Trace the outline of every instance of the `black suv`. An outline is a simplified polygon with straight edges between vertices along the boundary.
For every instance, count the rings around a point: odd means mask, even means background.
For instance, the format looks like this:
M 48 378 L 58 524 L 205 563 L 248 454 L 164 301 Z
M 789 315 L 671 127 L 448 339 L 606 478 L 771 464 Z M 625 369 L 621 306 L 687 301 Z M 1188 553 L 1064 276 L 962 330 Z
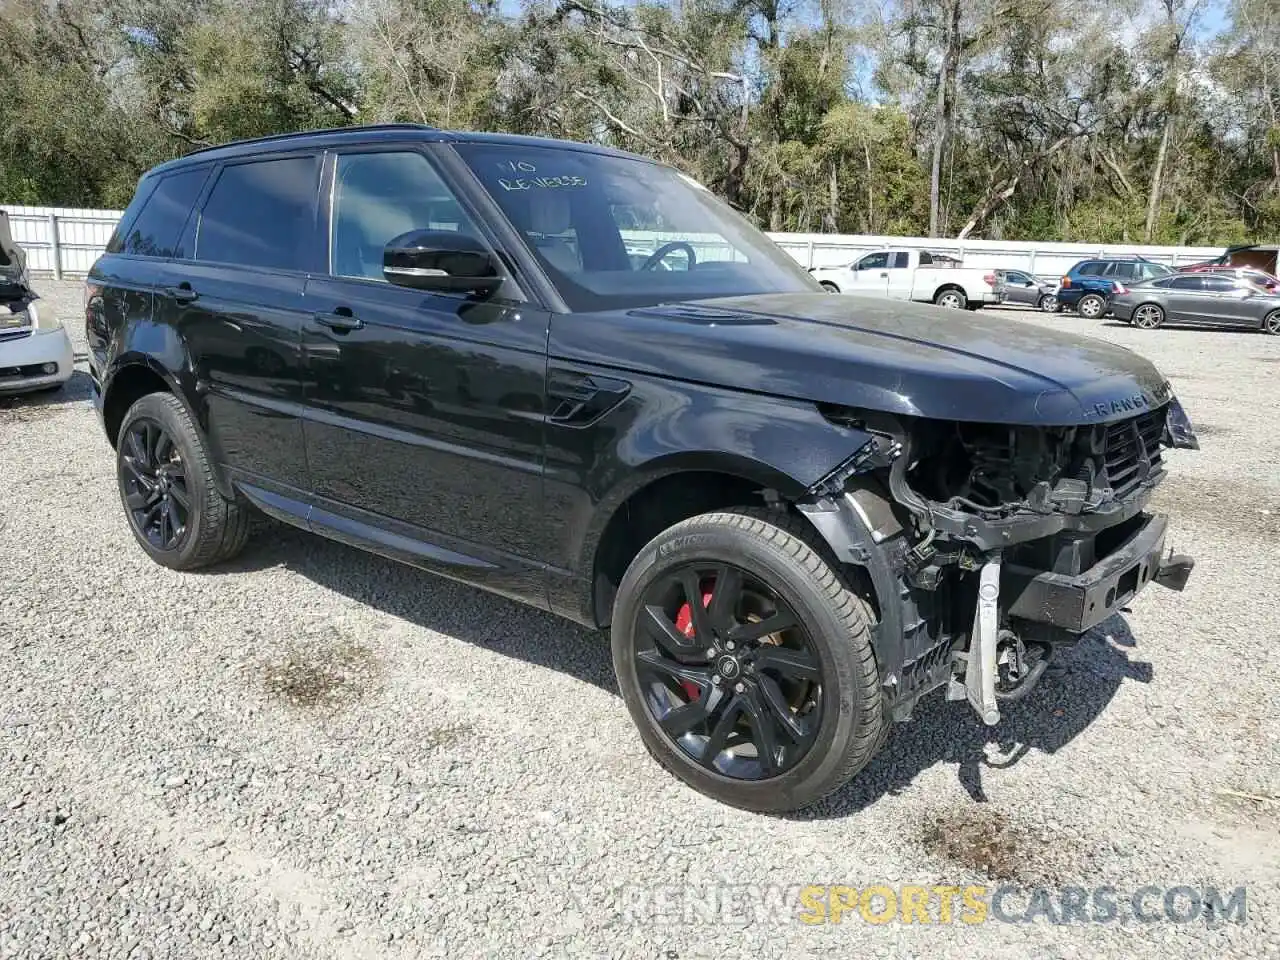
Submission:
M 160 564 L 188 570 L 228 559 L 246 544 L 251 506 L 283 521 L 609 630 L 619 687 L 648 748 L 674 774 L 712 796 L 750 809 L 783 810 L 814 802 L 860 771 L 922 695 L 941 687 L 992 723 L 1039 680 L 1052 653 L 1120 608 L 1151 580 L 1181 589 L 1192 561 L 1165 554 L 1166 518 L 1143 511 L 1163 473 L 1162 448 L 1197 443 L 1166 381 L 1150 363 L 1122 348 L 997 318 L 940 316 L 933 306 L 829 295 L 779 248 L 684 174 L 635 156 L 575 143 L 389 125 L 283 136 L 203 150 L 149 171 L 88 283 L 86 319 L 98 410 L 116 456 L 123 507 L 140 546 Z

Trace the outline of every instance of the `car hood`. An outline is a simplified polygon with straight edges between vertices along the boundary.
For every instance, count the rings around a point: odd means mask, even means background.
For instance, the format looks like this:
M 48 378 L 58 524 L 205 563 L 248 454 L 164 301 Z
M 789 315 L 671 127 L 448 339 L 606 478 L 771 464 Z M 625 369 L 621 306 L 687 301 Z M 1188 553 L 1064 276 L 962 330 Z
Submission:
M 7 214 L 0 209 L 0 296 L 14 297 L 25 293 L 25 256 L 22 250 L 12 239 Z
M 1036 425 L 1066 425 L 1103 422 L 1129 417 L 1164 402 L 1171 394 L 1168 382 L 1148 360 L 1120 346 L 995 315 L 972 313 L 886 299 L 814 293 L 730 297 L 633 310 L 623 314 L 573 314 L 553 320 L 550 351 L 559 359 L 668 376 L 729 388 L 926 418 Z

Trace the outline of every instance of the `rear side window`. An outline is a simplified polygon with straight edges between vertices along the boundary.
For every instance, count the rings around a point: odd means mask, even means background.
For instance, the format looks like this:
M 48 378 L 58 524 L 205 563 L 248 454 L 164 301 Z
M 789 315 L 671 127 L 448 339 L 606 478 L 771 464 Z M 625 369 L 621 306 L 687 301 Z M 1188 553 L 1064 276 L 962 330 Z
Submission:
M 152 191 L 139 212 L 122 234 L 114 239 L 108 250 L 138 256 L 165 258 L 184 255 L 178 247 L 180 234 L 204 184 L 208 171 L 207 167 L 170 174 L 161 179 Z
M 904 251 L 898 251 L 893 256 L 892 268 L 897 269 L 906 269 L 909 265 L 909 254 Z
M 1204 281 L 1199 276 L 1176 276 L 1165 281 L 1161 284 L 1174 289 L 1185 290 L 1202 290 Z
M 934 262 L 931 254 L 927 251 L 921 251 L 919 257 L 919 265 L 930 265 Z
M 1094 261 L 1092 262 L 1085 262 L 1078 267 L 1076 272 L 1080 275 L 1089 276 L 1101 276 L 1105 268 L 1105 263 Z
M 290 270 L 306 269 L 307 252 L 313 241 L 318 162 L 315 156 L 306 156 L 248 162 L 224 167 L 202 210 L 194 257 L 198 260 Z

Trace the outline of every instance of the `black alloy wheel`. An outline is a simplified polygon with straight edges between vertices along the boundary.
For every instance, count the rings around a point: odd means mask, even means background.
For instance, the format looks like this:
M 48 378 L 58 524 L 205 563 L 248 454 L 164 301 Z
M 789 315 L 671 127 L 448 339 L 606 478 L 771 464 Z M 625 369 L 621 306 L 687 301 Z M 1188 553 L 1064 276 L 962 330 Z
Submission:
M 760 578 L 732 564 L 694 563 L 668 569 L 645 590 L 641 623 L 643 639 L 638 638 L 634 655 L 647 709 L 672 743 L 700 765 L 729 778 L 752 780 L 774 777 L 794 766 L 809 751 L 822 718 L 821 665 L 806 631 L 795 611 Z
M 244 547 L 250 532 L 250 507 L 219 491 L 205 440 L 184 403 L 173 394 L 156 392 L 139 398 L 126 412 L 116 435 L 117 484 L 130 529 L 142 549 L 157 563 L 176 570 L 193 570 L 232 558 Z
M 872 608 L 827 552 L 813 525 L 797 514 L 757 507 L 736 507 L 683 520 L 654 537 L 632 561 L 619 585 L 611 619 L 611 645 L 620 691 L 648 751 L 669 772 L 706 795 L 740 808 L 773 812 L 803 808 L 832 793 L 864 767 L 886 741 L 889 724 L 871 634 Z
M 130 423 L 123 437 L 124 447 L 120 461 L 125 470 L 123 479 L 125 502 L 135 531 L 157 550 L 170 551 L 178 548 L 187 534 L 191 513 L 191 495 L 187 485 L 187 471 L 173 438 L 161 424 L 149 418 L 140 418 Z

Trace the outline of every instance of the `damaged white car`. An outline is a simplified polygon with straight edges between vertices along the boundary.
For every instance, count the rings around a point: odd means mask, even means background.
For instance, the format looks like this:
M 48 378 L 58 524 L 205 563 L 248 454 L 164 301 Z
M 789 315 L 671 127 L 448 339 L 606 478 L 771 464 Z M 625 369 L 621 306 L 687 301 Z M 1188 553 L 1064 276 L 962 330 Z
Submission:
M 0 209 L 0 396 L 22 393 L 58 389 L 71 377 L 74 368 L 73 349 L 65 329 L 49 312 L 42 310 L 37 297 L 29 284 L 24 253 L 12 239 L 7 215 Z

